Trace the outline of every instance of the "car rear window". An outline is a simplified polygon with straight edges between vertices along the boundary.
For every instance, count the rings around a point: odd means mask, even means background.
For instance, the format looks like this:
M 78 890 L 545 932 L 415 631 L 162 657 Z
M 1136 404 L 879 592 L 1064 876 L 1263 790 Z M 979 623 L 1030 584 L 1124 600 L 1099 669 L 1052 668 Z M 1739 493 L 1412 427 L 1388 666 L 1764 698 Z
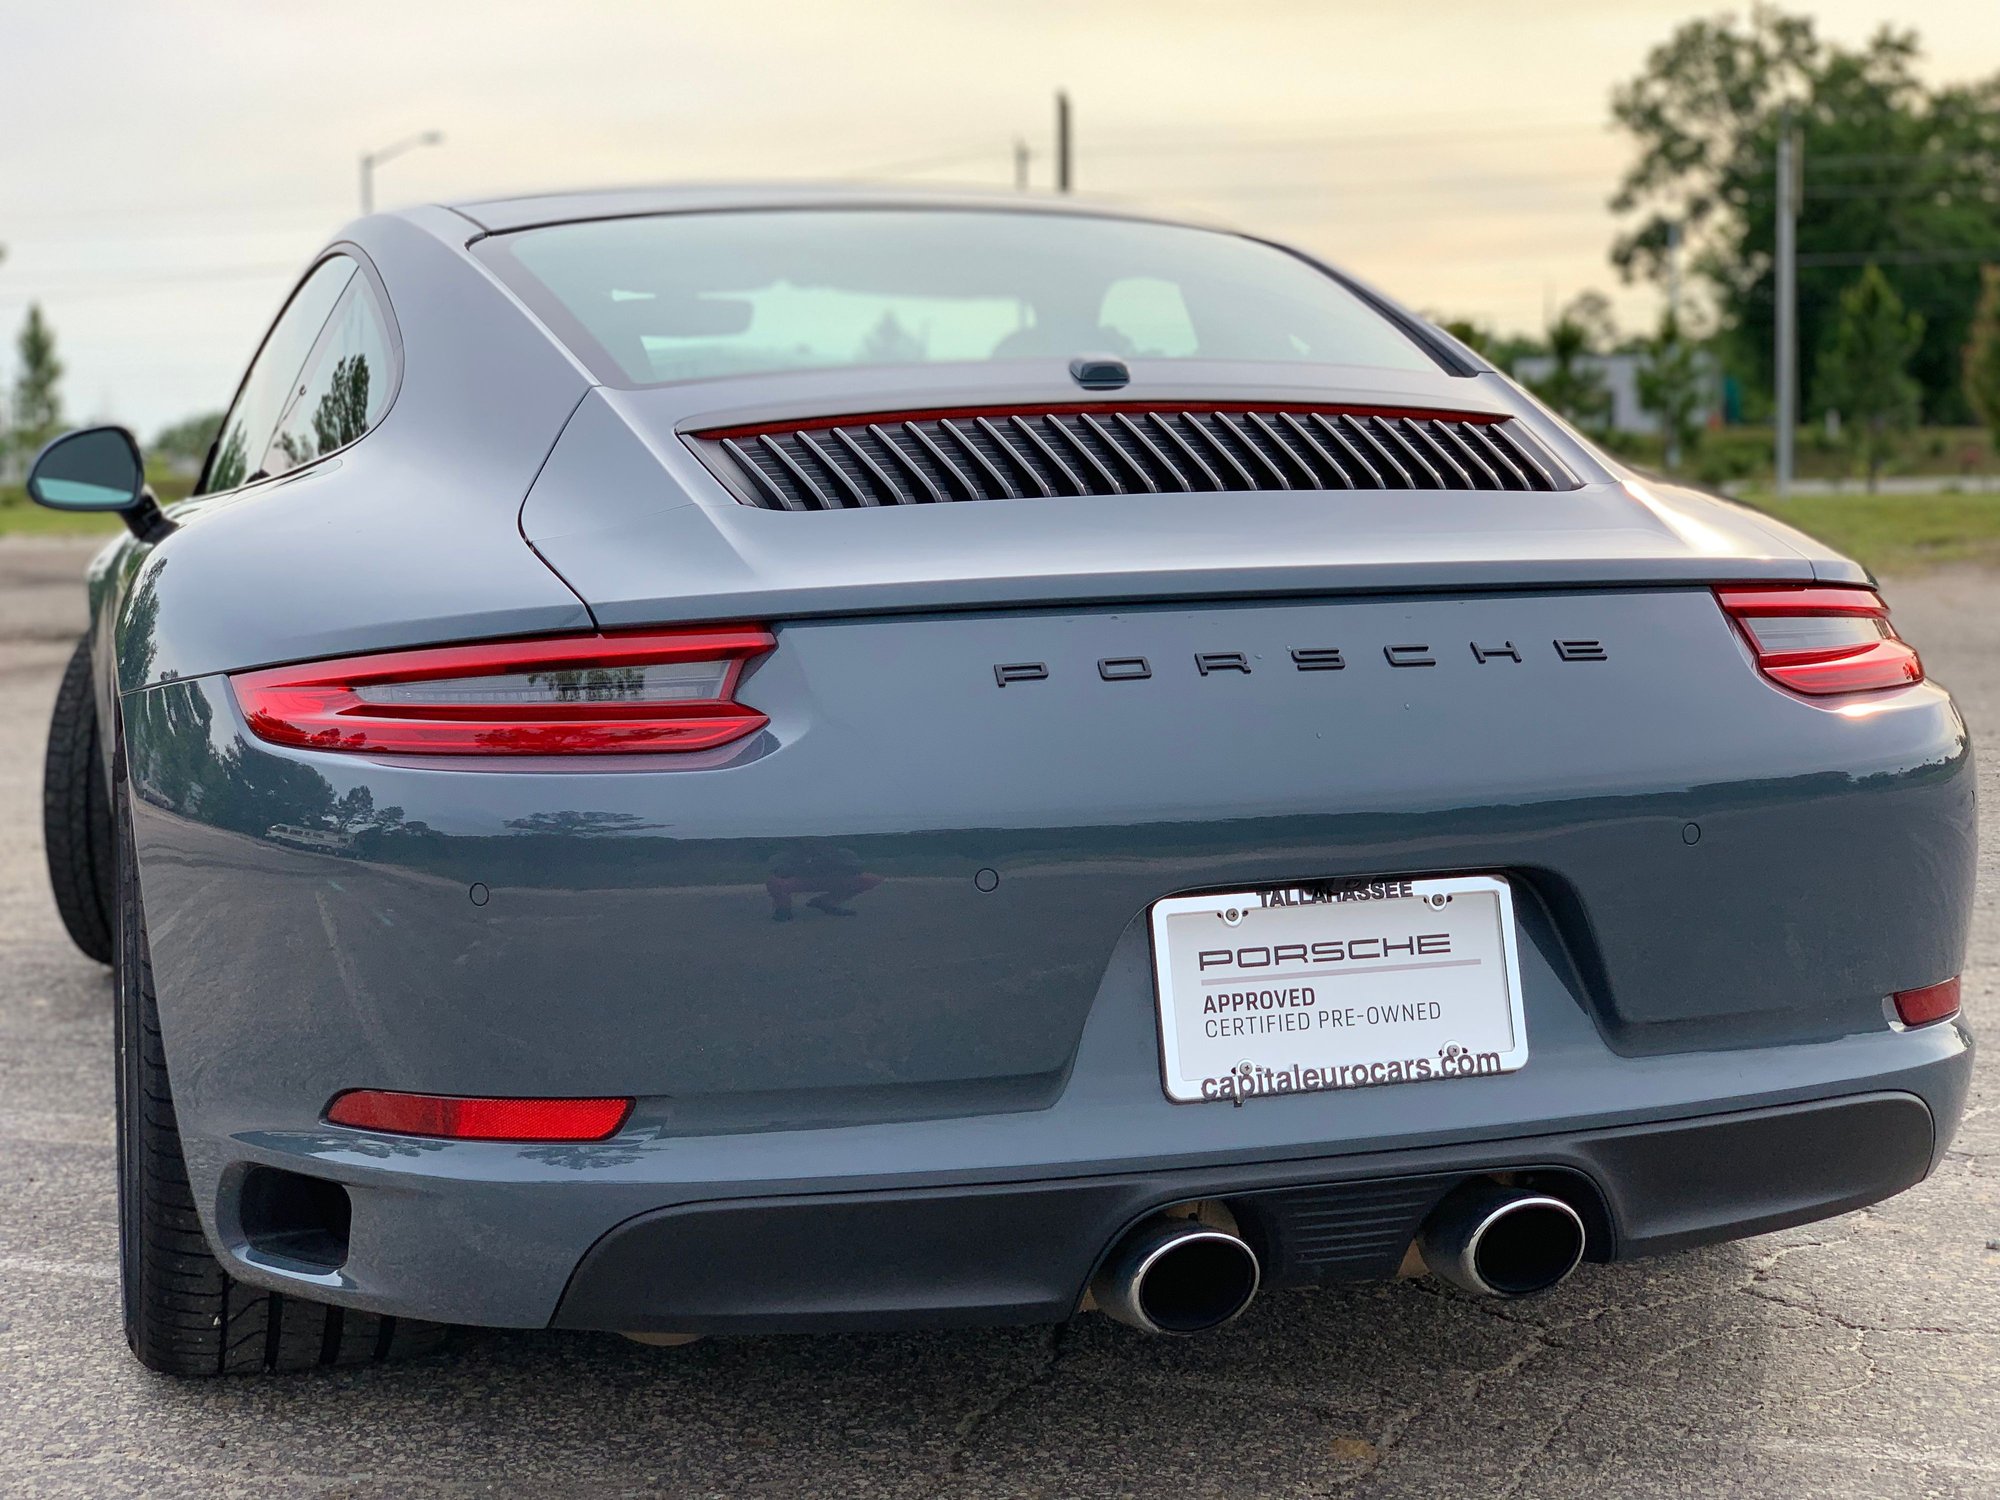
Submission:
M 1429 355 L 1338 281 L 1285 251 L 1227 233 L 1161 224 L 1053 213 L 883 209 L 697 212 L 547 226 L 490 237 L 476 249 L 600 377 L 611 384 L 646 385 L 800 369 L 1058 358 L 1106 352 L 1136 358 L 1286 361 L 1433 369 Z

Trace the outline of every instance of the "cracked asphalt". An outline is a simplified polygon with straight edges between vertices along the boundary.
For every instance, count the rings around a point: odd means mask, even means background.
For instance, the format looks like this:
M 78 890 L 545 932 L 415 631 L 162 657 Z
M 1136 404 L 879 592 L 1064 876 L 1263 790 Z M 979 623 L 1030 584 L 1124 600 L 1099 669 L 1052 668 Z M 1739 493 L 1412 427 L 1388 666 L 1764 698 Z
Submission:
M 45 1496 L 463 1496 L 515 1494 L 1057 1497 L 1306 1495 L 1393 1496 L 1991 1496 L 2000 1492 L 2000 1093 L 1988 1051 L 1957 1144 L 1932 1180 L 1889 1203 L 1816 1226 L 1656 1262 L 1583 1269 L 1552 1296 L 1526 1304 L 1479 1303 L 1426 1282 L 1267 1298 L 1236 1326 L 1198 1341 L 1152 1340 L 1093 1316 L 1058 1330 L 724 1341 L 653 1350 L 607 1336 L 466 1332 L 426 1361 L 329 1375 L 179 1385 L 147 1374 L 124 1351 L 116 1309 L 109 978 L 68 946 L 43 883 L 38 794 L 46 711 L 82 614 L 77 578 L 89 548 L 0 538 L 0 1261 L 0 1493 Z M 1889 588 L 1900 624 L 1962 703 L 1977 734 L 2000 725 L 2000 575 L 1946 571 Z M 1998 1013 L 2000 817 L 1989 816 L 1966 998 L 1972 1021 Z M 2000 750 L 1985 733 L 1981 774 L 1991 810 Z

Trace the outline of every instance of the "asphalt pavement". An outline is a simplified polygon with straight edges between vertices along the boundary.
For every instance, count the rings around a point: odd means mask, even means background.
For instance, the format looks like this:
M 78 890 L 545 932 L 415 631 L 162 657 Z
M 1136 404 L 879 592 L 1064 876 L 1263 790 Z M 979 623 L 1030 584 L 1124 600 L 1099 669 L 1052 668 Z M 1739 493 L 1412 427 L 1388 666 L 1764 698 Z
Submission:
M 441 1354 L 408 1364 L 307 1376 L 180 1384 L 147 1374 L 126 1353 L 117 1321 L 109 975 L 68 946 L 43 879 L 38 800 L 46 716 L 83 612 L 79 577 L 89 546 L 0 537 L 0 1494 L 46 1496 L 790 1496 L 1103 1496 L 1610 1497 L 1991 1496 L 2000 1492 L 2000 1086 L 1989 1050 L 1956 1146 L 1933 1179 L 1889 1203 L 1816 1226 L 1651 1263 L 1584 1268 L 1553 1295 L 1523 1305 L 1475 1301 L 1428 1282 L 1264 1298 L 1238 1325 L 1195 1341 L 1151 1339 L 1092 1315 L 1056 1330 L 709 1341 L 680 1349 L 643 1348 L 613 1336 L 460 1331 Z M 2000 920 L 1993 909 L 1999 861 L 2000 575 L 1966 570 L 1891 585 L 1899 623 L 1958 696 L 1981 741 L 1988 817 L 1966 1003 L 1973 1021 L 2000 1014 Z

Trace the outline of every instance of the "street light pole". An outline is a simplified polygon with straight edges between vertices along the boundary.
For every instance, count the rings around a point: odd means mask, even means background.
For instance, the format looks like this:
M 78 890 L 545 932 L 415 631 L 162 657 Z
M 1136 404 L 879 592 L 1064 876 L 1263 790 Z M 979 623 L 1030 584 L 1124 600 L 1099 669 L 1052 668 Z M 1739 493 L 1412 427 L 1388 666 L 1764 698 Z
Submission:
M 401 140 L 377 150 L 360 155 L 360 193 L 361 211 L 364 216 L 374 212 L 373 175 L 375 167 L 418 147 L 442 145 L 444 137 L 440 131 L 431 130 Z
M 1072 128 L 1070 98 L 1065 90 L 1056 93 L 1056 191 L 1067 194 L 1072 190 Z

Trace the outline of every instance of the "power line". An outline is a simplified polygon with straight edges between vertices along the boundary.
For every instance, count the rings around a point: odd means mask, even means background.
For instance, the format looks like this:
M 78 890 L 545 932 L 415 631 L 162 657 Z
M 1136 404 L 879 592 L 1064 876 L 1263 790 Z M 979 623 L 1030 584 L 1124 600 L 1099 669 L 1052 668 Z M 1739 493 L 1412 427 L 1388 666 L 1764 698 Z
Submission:
M 1337 134 L 1243 139 L 1150 136 L 1145 142 L 1093 145 L 1092 155 L 1173 155 L 1276 151 L 1397 143 L 1445 143 L 1545 136 L 1573 136 L 1581 132 L 1598 133 L 1605 128 L 1601 125 L 1543 123 L 1511 126 L 1483 126 L 1444 130 L 1355 131 Z
M 1092 160 L 1102 157 L 1129 157 L 1259 153 L 1404 143 L 1476 143 L 1490 140 L 1547 136 L 1566 136 L 1603 130 L 1601 123 L 1583 124 L 1540 123 L 1509 126 L 1471 126 L 1461 129 L 1400 130 L 1250 139 L 1224 139 L 1151 135 L 1141 142 L 1093 143 Z M 841 174 L 845 177 L 894 175 L 940 169 L 977 160 L 1005 160 L 1005 153 L 997 143 L 936 155 L 904 159 Z
M 1813 157 L 1812 168 L 1816 172 L 1847 167 L 1883 167 L 1906 168 L 1912 164 L 1947 166 L 1965 164 L 1974 169 L 1991 171 L 2000 164 L 2000 151 L 1926 151 L 1904 153 L 1879 153 Z M 1745 169 L 1744 176 L 1767 178 L 1775 175 L 1773 168 L 1761 166 Z
M 1833 153 L 1814 155 L 1813 162 L 1815 171 L 1830 166 L 1857 165 L 1878 165 L 1897 166 L 1913 161 L 1926 162 L 1973 161 L 1991 164 L 1996 160 L 1996 152 L 1971 150 L 1946 151 L 1921 148 L 1915 151 L 1863 153 Z
M 22 302 L 51 298 L 73 301 L 141 293 L 159 285 L 259 279 L 295 274 L 303 268 L 303 260 L 169 272 L 122 273 L 111 269 L 92 274 L 94 278 L 114 278 L 117 285 L 105 286 L 40 280 L 18 289 L 6 283 L 14 278 L 0 278 L 0 300 Z
M 1602 206 L 1602 190 L 1584 185 L 1593 180 L 1571 172 L 1403 181 L 1326 182 L 1318 183 L 1235 181 L 1217 184 L 1177 184 L 1170 190 L 1182 194 L 1202 194 L 1222 198 L 1273 198 L 1316 197 L 1337 198 L 1350 195 L 1396 196 L 1437 194 L 1461 197 L 1483 191 L 1506 193 L 1529 187 L 1580 187 L 1595 205 Z
M 1934 264 L 2000 263 L 2000 244 L 1988 247 L 1956 250 L 1890 249 L 1863 251 L 1815 252 L 1797 256 L 1797 263 L 1802 266 L 1924 265 Z
M 912 174 L 959 165 L 976 160 L 1004 160 L 1003 143 L 995 143 L 948 153 L 902 160 L 840 174 L 846 179 Z

